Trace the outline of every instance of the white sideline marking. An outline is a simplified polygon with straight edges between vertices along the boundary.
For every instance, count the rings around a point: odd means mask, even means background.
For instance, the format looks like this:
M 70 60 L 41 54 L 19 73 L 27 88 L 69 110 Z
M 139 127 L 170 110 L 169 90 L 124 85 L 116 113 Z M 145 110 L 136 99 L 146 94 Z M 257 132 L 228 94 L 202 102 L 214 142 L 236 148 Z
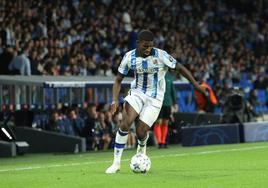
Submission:
M 268 148 L 268 146 L 257 146 L 253 147 L 237 148 L 230 149 L 218 150 L 201 151 L 203 152 L 190 153 L 172 154 L 163 155 L 151 156 L 149 157 L 151 158 L 155 158 L 174 157 L 179 157 L 195 155 L 204 155 L 218 153 L 230 152 L 239 151 L 257 150 L 259 149 Z M 62 164 L 58 164 L 43 166 L 33 166 L 14 168 L 4 169 L 0 169 L 0 173 L 3 172 L 19 171 L 30 170 L 40 169 L 49 168 L 64 167 L 71 166 L 88 165 L 102 163 L 110 163 L 113 161 L 109 160 L 110 161 L 106 160 L 104 161 L 85 162 L 79 163 L 74 163 Z M 121 161 L 128 161 L 131 159 L 125 159 Z

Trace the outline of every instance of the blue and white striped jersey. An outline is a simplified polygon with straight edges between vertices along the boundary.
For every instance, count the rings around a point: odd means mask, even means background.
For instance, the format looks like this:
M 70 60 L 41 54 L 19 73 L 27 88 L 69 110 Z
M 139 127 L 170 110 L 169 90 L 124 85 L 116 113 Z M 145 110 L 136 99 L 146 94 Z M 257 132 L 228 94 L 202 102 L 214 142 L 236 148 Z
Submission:
M 122 75 L 127 75 L 130 69 L 134 71 L 135 77 L 131 84 L 131 89 L 140 91 L 149 96 L 156 99 L 162 103 L 164 95 L 165 89 L 165 75 L 169 67 L 170 68 L 174 69 L 176 65 L 177 61 L 170 55 L 165 51 L 157 48 L 153 48 L 150 56 L 148 56 L 145 58 L 137 56 L 136 49 L 127 52 L 122 60 L 118 70 Z

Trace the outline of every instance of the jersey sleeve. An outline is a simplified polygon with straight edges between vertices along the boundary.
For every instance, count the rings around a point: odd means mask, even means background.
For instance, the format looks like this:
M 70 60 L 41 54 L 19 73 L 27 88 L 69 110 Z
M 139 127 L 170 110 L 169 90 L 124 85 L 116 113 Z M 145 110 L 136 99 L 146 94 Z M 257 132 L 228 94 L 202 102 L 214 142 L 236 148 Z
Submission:
M 129 63 L 130 62 L 128 54 L 125 54 L 125 55 L 122 60 L 118 68 L 118 72 L 121 73 L 121 74 L 126 76 L 128 73 L 130 68 Z
M 161 57 L 163 62 L 164 62 L 165 65 L 173 69 L 176 67 L 177 61 L 177 60 L 165 51 L 162 51 L 162 57 Z

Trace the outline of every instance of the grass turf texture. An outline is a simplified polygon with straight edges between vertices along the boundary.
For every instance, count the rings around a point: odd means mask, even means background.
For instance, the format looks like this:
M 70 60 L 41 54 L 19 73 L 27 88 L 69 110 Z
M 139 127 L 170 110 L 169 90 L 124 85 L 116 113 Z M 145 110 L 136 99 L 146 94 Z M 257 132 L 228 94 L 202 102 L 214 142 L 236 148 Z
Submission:
M 249 187 L 267 187 L 268 183 L 268 142 L 263 142 L 259 143 L 227 145 L 192 147 L 183 148 L 177 145 L 169 148 L 160 150 L 154 147 L 149 147 L 147 151 L 152 163 L 151 170 L 145 174 L 136 174 L 131 171 L 129 167 L 130 158 L 134 155 L 135 150 L 125 150 L 124 152 L 121 170 L 118 174 L 105 174 L 104 171 L 111 163 L 113 151 L 101 152 L 91 152 L 83 154 L 67 154 L 63 155 L 45 154 L 29 154 L 12 158 L 0 158 L 0 188 L 29 188 L 33 187 L 42 188 L 56 188 L 60 187 L 69 188 L 99 187 L 103 188 L 107 187 L 111 188 L 115 187 L 140 188 L 144 187 L 149 188 L 162 187 L 184 187 L 182 188 L 195 187 L 199 188 L 206 187 L 231 187 L 229 188 L 238 187 L 244 188 Z

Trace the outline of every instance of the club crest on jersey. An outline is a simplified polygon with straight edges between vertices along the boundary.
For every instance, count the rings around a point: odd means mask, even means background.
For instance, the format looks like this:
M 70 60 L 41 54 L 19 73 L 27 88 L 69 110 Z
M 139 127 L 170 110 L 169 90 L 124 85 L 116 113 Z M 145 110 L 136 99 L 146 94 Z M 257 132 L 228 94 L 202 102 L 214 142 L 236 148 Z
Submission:
M 153 61 L 153 65 L 154 63 L 155 65 L 159 63 L 158 62 L 155 58 Z

